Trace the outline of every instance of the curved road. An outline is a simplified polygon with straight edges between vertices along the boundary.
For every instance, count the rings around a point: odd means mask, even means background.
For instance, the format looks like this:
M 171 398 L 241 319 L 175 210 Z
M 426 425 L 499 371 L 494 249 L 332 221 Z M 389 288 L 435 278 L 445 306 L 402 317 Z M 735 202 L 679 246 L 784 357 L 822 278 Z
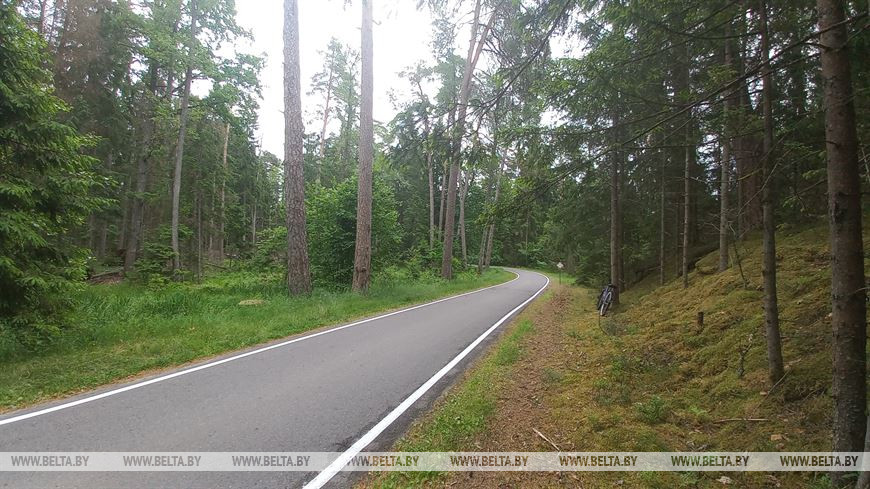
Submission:
M 296 451 L 345 452 L 386 450 L 416 416 L 425 410 L 497 333 L 498 329 L 547 286 L 547 278 L 534 272 L 511 270 L 519 276 L 508 283 L 305 335 L 240 352 L 128 384 L 118 384 L 86 394 L 0 416 L 0 452 L 100 451 L 107 452 L 261 452 Z M 314 486 L 344 487 L 350 484 L 354 473 L 254 472 L 0 472 L 0 487 L 18 488 L 31 487 L 134 487 L 271 488 L 300 487 L 314 479 Z

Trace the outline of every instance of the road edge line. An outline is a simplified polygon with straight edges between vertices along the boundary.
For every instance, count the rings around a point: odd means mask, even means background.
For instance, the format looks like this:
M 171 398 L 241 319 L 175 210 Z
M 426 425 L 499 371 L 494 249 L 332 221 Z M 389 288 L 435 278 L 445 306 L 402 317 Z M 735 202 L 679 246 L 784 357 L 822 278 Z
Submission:
M 498 327 L 523 308 L 545 290 L 550 283 L 550 279 L 546 275 L 535 272 L 530 272 L 543 276 L 547 282 L 531 296 L 513 309 L 491 326 L 461 352 L 406 398 L 395 408 L 355 442 L 324 470 L 319 473 L 316 477 L 304 485 L 303 489 L 319 489 L 327 483 L 355 456 L 371 443 L 452 369 L 472 351 Z

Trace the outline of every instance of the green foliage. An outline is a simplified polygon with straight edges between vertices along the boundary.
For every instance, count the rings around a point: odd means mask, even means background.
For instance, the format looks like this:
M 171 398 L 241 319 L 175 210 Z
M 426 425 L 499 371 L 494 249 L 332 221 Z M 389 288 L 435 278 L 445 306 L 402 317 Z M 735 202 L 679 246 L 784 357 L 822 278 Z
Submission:
M 82 224 L 88 214 L 104 202 L 89 196 L 93 188 L 101 183 L 91 170 L 95 160 L 83 154 L 83 148 L 93 145 L 94 139 L 79 134 L 70 127 L 58 122 L 58 115 L 67 108 L 52 92 L 50 75 L 43 67 L 48 63 L 45 43 L 25 25 L 12 4 L 2 1 L 0 8 L 0 277 L 0 332 L 9 332 L 24 344 L 33 347 L 46 343 L 66 324 L 65 316 L 69 305 L 68 298 L 76 283 L 84 278 L 87 253 L 72 240 L 69 232 Z
M 324 286 L 345 286 L 350 283 L 352 277 L 356 231 L 357 185 L 356 178 L 351 178 L 331 188 L 313 186 L 309 192 L 307 200 L 309 251 L 312 273 L 315 283 Z M 375 178 L 373 188 L 372 221 L 372 268 L 378 270 L 395 261 L 397 249 L 401 236 L 397 221 L 398 205 L 393 196 L 391 189 L 382 184 Z
M 314 185 L 309 188 L 306 201 L 309 254 L 313 279 L 318 286 L 330 288 L 349 286 L 352 277 L 356 232 L 357 181 L 354 177 L 330 188 Z M 398 205 L 390 189 L 376 178 L 373 188 L 372 233 L 372 266 L 377 277 L 387 279 L 419 277 L 424 266 L 430 259 L 423 260 L 416 253 L 409 270 L 404 270 L 396 258 L 401 237 L 397 221 Z M 285 266 L 287 242 L 286 227 L 280 226 L 262 231 L 254 254 L 253 263 L 260 268 Z
M 660 396 L 655 395 L 645 402 L 640 402 L 635 405 L 637 411 L 643 421 L 648 424 L 656 424 L 662 422 L 666 418 L 669 413 L 669 406 Z

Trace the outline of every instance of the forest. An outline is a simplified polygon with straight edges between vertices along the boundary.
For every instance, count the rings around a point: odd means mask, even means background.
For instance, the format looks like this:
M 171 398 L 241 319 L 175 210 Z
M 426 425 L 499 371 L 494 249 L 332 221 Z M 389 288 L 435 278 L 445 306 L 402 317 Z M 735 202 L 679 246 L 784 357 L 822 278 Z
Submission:
M 370 0 L 347 2 L 345 15 L 361 17 L 361 43 L 351 45 L 336 39 L 322 47 L 310 93 L 301 93 L 298 23 L 306 21 L 295 0 L 284 0 L 284 53 L 283 66 L 285 154 L 265 152 L 257 138 L 264 57 L 234 48 L 253 34 L 237 22 L 234 0 L 0 0 L 0 352 L 20 359 L 43 354 L 89 323 L 81 318 L 124 309 L 103 287 L 116 287 L 128 302 L 137 294 L 204 293 L 206 286 L 268 289 L 274 296 L 323 298 L 372 294 L 397 283 L 441 284 L 465 280 L 470 288 L 494 280 L 491 264 L 553 270 L 557 261 L 576 284 L 596 288 L 611 282 L 619 293 L 646 279 L 692 287 L 691 273 L 702 256 L 718 252 L 718 272 L 742 266 L 744 240 L 761 237 L 764 320 L 761 325 L 771 386 L 785 377 L 777 298 L 777 234 L 823 224 L 829 228 L 834 417 L 832 446 L 835 451 L 862 451 L 867 423 L 866 290 L 863 240 L 864 196 L 870 186 L 870 46 L 868 2 L 853 0 L 628 0 L 421 0 L 416 7 L 432 18 L 431 49 L 399 75 L 404 84 L 391 120 L 373 120 L 373 93 L 390 88 L 373 85 L 372 57 L 382 50 Z M 20 392 L 3 401 L 13 407 Z

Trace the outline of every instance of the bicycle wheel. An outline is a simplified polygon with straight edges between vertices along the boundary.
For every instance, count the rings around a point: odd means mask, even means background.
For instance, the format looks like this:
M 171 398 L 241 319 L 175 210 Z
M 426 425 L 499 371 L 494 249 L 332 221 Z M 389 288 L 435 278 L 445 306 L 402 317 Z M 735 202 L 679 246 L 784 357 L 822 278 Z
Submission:
M 600 302 L 599 311 L 601 317 L 605 316 L 611 304 L 612 298 L 612 292 L 608 291 L 603 296 Z

